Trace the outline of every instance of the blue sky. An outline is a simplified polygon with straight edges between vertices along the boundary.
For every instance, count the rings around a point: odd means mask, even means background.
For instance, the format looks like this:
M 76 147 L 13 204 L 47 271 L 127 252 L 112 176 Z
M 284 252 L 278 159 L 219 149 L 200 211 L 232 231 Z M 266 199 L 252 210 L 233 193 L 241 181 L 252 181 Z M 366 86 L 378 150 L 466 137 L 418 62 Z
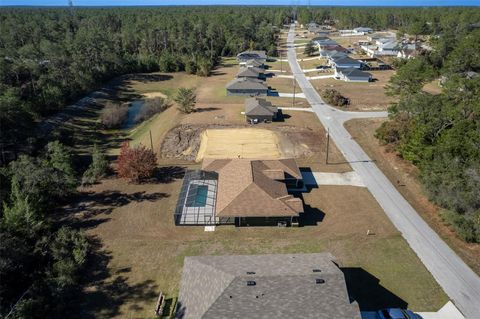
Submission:
M 124 6 L 147 5 L 191 5 L 195 4 L 206 5 L 217 4 L 222 5 L 269 5 L 273 4 L 278 5 L 290 5 L 294 4 L 301 5 L 306 5 L 309 3 L 312 5 L 332 5 L 375 6 L 448 6 L 457 6 L 461 5 L 468 6 L 480 6 L 480 0 L 332 0 L 300 0 L 231 0 L 142 0 L 78 0 L 74 0 L 74 4 L 80 6 Z M 0 0 L 0 5 L 30 5 L 57 6 L 66 5 L 69 0 Z

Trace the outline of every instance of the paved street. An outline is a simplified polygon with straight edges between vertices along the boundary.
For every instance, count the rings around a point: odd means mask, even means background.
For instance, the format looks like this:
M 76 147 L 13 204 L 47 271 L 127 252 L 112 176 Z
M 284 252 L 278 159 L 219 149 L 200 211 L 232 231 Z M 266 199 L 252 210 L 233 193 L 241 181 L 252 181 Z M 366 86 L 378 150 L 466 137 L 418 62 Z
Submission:
M 356 142 L 352 138 L 343 125 L 346 120 L 359 117 L 385 116 L 385 112 L 344 112 L 333 108 L 325 104 L 308 80 L 297 62 L 295 49 L 292 45 L 294 40 L 294 26 L 292 25 L 287 39 L 288 49 L 288 62 L 299 86 L 323 125 L 330 130 L 331 137 L 344 156 L 383 209 L 387 215 L 447 294 L 468 319 L 475 319 L 480 318 L 480 279 L 445 243 L 423 220 L 406 200 L 401 195 Z

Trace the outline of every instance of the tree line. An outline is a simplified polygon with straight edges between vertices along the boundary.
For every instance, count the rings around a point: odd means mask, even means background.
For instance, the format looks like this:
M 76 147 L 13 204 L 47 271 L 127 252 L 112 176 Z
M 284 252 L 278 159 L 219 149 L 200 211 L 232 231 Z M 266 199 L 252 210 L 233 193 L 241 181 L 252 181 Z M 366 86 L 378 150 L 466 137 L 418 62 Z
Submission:
M 166 72 L 184 71 L 207 77 L 223 56 L 232 56 L 248 48 L 267 50 L 270 55 L 275 55 L 275 44 L 279 28 L 285 20 L 288 10 L 284 8 L 251 7 L 163 7 L 159 8 L 112 8 L 106 9 L 84 8 L 0 8 L 0 122 L 2 129 L 0 140 L 0 151 L 3 157 L 6 151 L 18 152 L 18 146 L 30 141 L 36 135 L 31 131 L 35 122 L 55 112 L 113 77 L 127 73 L 161 71 Z

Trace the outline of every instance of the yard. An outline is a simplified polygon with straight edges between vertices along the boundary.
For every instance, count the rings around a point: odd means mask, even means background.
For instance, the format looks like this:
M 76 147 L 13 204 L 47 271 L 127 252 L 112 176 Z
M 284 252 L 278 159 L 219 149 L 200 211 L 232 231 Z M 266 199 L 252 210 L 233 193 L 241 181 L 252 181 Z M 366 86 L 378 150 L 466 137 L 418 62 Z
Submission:
M 434 280 L 389 221 L 367 190 L 348 186 L 320 187 L 304 195 L 306 214 L 303 227 L 297 228 L 258 227 L 242 228 L 221 225 L 214 233 L 204 232 L 203 227 L 175 227 L 173 220 L 173 212 L 180 186 L 181 169 L 177 167 L 162 168 L 155 180 L 146 184 L 135 185 L 119 179 L 108 179 L 97 185 L 84 190 L 70 208 L 74 212 L 79 224 L 88 229 L 88 233 L 96 238 L 99 251 L 94 266 L 97 271 L 95 276 L 89 279 L 90 285 L 86 290 L 82 317 L 111 318 L 142 318 L 151 316 L 159 291 L 167 295 L 167 312 L 172 310 L 177 294 L 184 256 L 203 255 L 277 253 L 301 253 L 329 251 L 336 256 L 350 283 L 349 287 L 363 310 L 370 310 L 388 306 L 408 307 L 415 310 L 436 310 L 446 302 L 447 298 Z M 368 229 L 376 235 L 366 235 Z
M 348 110 L 368 111 L 373 111 L 386 110 L 390 104 L 395 100 L 385 94 L 385 86 L 395 71 L 389 70 L 384 70 L 382 71 L 369 71 L 375 80 L 373 82 L 363 83 L 347 82 L 333 79 L 326 79 L 312 80 L 311 83 L 319 92 L 325 89 L 334 89 L 340 92 L 344 96 L 350 99 L 351 104 L 348 106 Z

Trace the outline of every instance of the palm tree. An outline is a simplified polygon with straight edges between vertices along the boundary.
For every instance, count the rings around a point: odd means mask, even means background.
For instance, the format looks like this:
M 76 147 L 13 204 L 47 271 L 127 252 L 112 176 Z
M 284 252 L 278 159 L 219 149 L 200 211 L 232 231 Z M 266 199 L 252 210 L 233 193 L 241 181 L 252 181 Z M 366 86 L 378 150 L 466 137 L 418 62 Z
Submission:
M 180 111 L 184 113 L 190 113 L 194 111 L 196 101 L 196 97 L 195 90 L 191 88 L 179 88 L 174 100 L 178 105 L 179 106 L 177 106 Z

